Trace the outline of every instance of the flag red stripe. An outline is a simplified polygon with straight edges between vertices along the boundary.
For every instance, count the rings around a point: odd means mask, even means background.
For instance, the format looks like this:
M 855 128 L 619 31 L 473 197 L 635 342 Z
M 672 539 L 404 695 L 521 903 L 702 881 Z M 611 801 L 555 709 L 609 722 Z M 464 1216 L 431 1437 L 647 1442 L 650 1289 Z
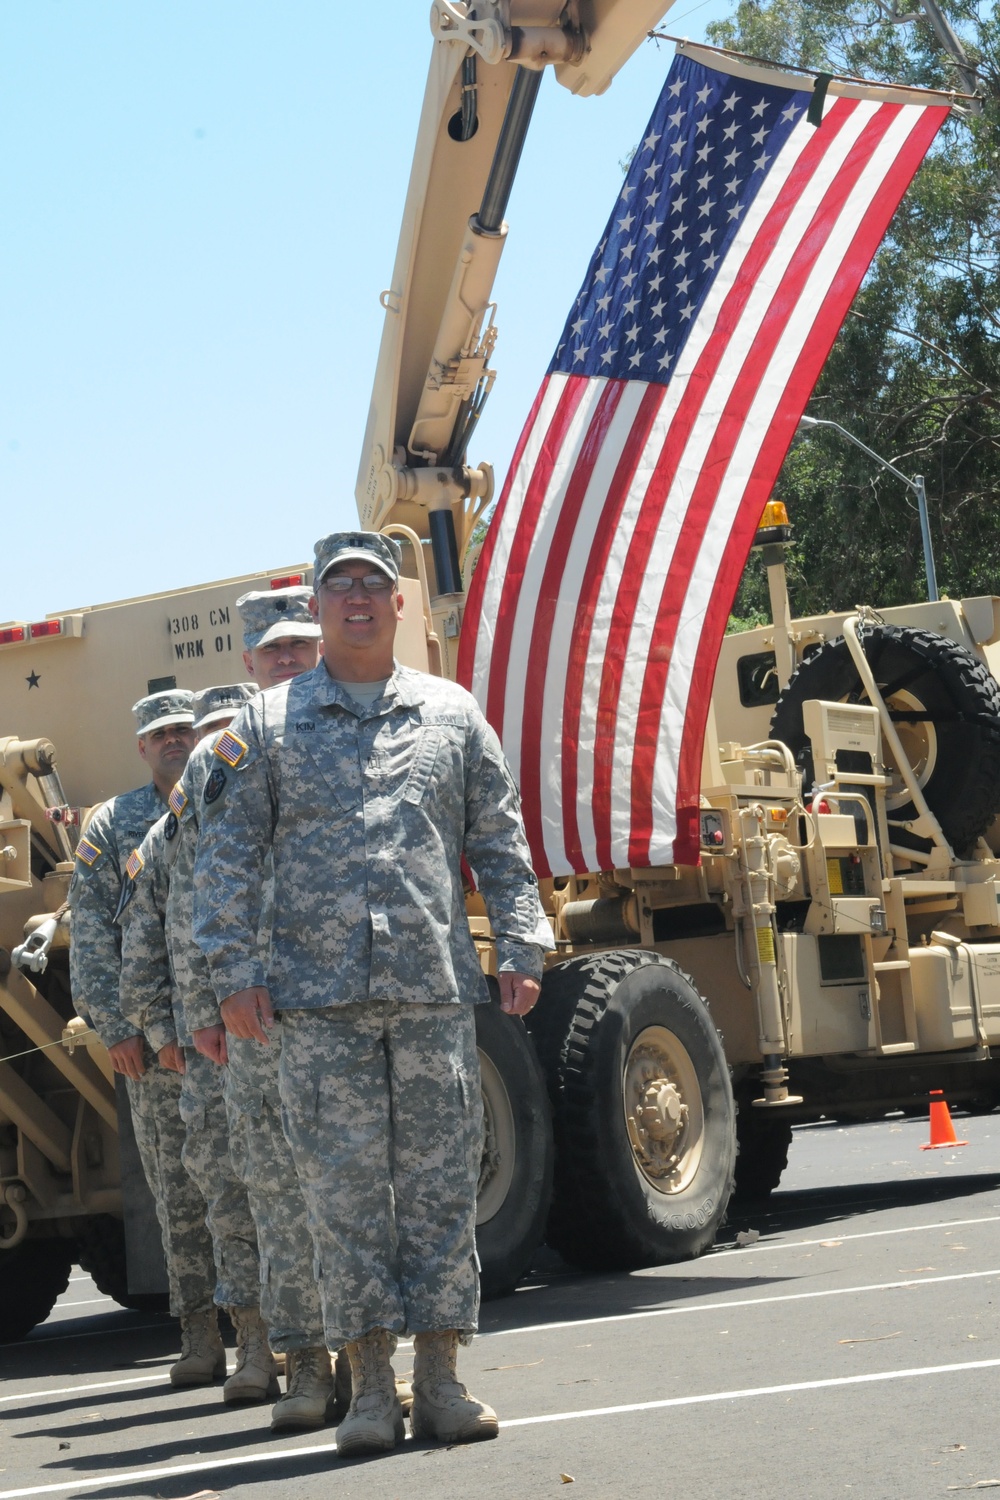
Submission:
M 721 364 L 755 284 L 773 250 L 774 243 L 824 159 L 832 137 L 839 132 L 857 106 L 854 101 L 838 100 L 825 119 L 830 122 L 830 135 L 825 139 L 819 129 L 797 159 L 746 255 L 678 405 L 640 509 L 611 622 L 599 695 L 597 741 L 595 752 L 593 801 L 599 868 L 608 868 L 613 862 L 611 850 L 611 792 L 619 681 L 638 598 L 646 575 L 652 546 L 665 504 L 676 477 L 677 466 L 701 412 L 703 401 Z
M 518 474 L 528 440 L 547 391 L 550 377 L 545 375 L 517 442 L 505 482 L 485 538 L 469 588 L 463 618 L 456 675 L 458 683 L 471 690 L 473 683 L 476 653 L 484 596 L 495 550 L 514 482 Z
M 867 211 L 822 305 L 792 371 L 760 450 L 765 462 L 755 467 L 717 574 L 702 629 L 694 665 L 680 753 L 676 798 L 679 831 L 681 808 L 696 806 L 700 789 L 703 740 L 718 654 L 728 619 L 761 512 L 770 495 L 804 407 L 802 392 L 811 393 L 860 283 L 906 189 L 949 111 L 930 107 L 922 113 Z M 698 848 L 675 842 L 675 861 L 693 864 L 698 858 Z
M 546 432 L 525 492 L 505 571 L 492 649 L 485 713 L 497 734 L 502 737 L 507 693 L 507 677 L 511 641 L 525 566 L 531 549 L 540 513 L 548 492 L 554 469 L 576 411 L 590 383 L 586 380 L 570 379 L 560 395 L 556 409 Z
M 632 764 L 630 859 L 639 864 L 648 862 L 652 823 L 652 790 L 659 729 L 668 672 L 682 606 L 729 461 L 736 446 L 761 381 L 797 309 L 809 277 L 862 173 L 901 109 L 898 105 L 884 105 L 865 125 L 801 235 L 776 292 L 767 309 L 717 423 L 685 516 L 657 610 L 658 625 L 646 665 L 636 723 L 635 752 Z M 823 126 L 815 133 L 822 138 Z
M 581 586 L 568 658 L 563 711 L 562 756 L 562 807 L 566 856 L 571 868 L 584 874 L 589 866 L 583 855 L 577 807 L 579 738 L 586 665 L 594 611 L 623 509 L 665 392 L 661 385 L 649 385 L 643 395 L 631 431 L 620 458 L 595 532 Z
M 560 589 L 572 542 L 595 463 L 599 457 L 627 383 L 617 380 L 608 382 L 600 396 L 566 491 L 549 542 L 549 548 L 538 593 L 526 663 L 519 780 L 527 833 L 537 875 L 544 877 L 550 873 L 545 848 L 541 813 L 541 737 L 547 663 Z

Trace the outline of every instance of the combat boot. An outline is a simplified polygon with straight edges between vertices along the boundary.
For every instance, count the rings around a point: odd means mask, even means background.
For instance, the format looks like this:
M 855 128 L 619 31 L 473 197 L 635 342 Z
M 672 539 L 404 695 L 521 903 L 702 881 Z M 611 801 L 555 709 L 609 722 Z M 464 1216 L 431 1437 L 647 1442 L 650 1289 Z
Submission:
M 278 1396 L 279 1388 L 275 1363 L 268 1343 L 267 1326 L 260 1315 L 259 1307 L 232 1307 L 228 1309 L 237 1334 L 237 1360 L 235 1372 L 226 1380 L 223 1393 L 225 1404 L 260 1401 Z
M 337 1455 L 349 1457 L 388 1452 L 404 1439 L 405 1431 L 402 1411 L 396 1395 L 395 1379 L 390 1360 L 390 1336 L 386 1330 L 379 1329 L 346 1346 L 352 1377 L 353 1392 L 348 1412 L 337 1429 Z
M 286 1390 L 272 1410 L 271 1431 L 317 1429 L 325 1424 L 328 1406 L 334 1393 L 334 1381 L 329 1353 L 325 1347 L 319 1346 L 289 1352 L 286 1361 Z
M 182 1343 L 181 1357 L 171 1367 L 169 1379 L 173 1387 L 184 1387 L 209 1384 L 226 1375 L 226 1353 L 218 1327 L 216 1307 L 211 1306 L 180 1317 Z
M 414 1338 L 413 1402 L 410 1419 L 413 1438 L 429 1438 L 448 1443 L 462 1443 L 495 1438 L 498 1434 L 498 1419 L 493 1409 L 470 1396 L 465 1386 L 457 1380 L 456 1365 L 459 1336 L 456 1330 L 417 1333 Z
M 341 1349 L 336 1356 L 335 1367 L 335 1397 L 333 1406 L 327 1417 L 333 1426 L 339 1424 L 348 1411 L 352 1393 L 352 1383 L 350 1362 L 345 1349 Z M 404 1417 L 408 1416 L 412 1408 L 413 1396 L 412 1388 L 409 1378 L 396 1376 L 395 1381 L 396 1392 Z

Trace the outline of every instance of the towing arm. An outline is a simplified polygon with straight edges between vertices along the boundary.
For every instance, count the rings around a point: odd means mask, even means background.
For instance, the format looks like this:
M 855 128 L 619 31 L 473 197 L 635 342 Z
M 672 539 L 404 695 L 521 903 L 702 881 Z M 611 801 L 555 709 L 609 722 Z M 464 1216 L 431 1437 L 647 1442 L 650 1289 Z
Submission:
M 356 491 L 363 526 L 406 525 L 432 546 L 436 597 L 463 593 L 460 563 L 476 520 L 493 497 L 491 465 L 468 466 L 467 449 L 495 376 L 490 361 L 496 337 L 491 294 L 507 230 L 504 215 L 544 67 L 552 65 L 559 83 L 577 95 L 599 94 L 673 2 L 667 0 L 433 0 L 431 22 L 434 43 L 391 285 L 381 296 L 386 314 Z

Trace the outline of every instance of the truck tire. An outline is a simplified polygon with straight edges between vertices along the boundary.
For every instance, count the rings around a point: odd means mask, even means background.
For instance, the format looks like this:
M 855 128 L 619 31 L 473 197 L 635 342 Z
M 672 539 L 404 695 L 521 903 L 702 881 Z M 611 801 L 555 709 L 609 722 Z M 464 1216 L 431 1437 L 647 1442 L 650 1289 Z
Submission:
M 882 624 L 865 632 L 865 653 L 928 803 L 957 855 L 967 857 L 1000 811 L 1000 688 L 983 663 L 964 647 L 933 632 Z M 788 744 L 803 772 L 806 793 L 814 782 L 811 748 L 803 729 L 803 704 L 810 699 L 851 702 L 868 701 L 846 642 L 841 638 L 826 644 L 801 665 L 778 700 L 771 724 L 771 737 Z M 887 790 L 887 812 L 891 823 L 906 822 L 916 811 L 899 777 Z
M 67 1288 L 73 1260 L 73 1245 L 70 1240 L 54 1239 L 29 1239 L 9 1250 L 0 1250 L 0 1343 L 14 1342 L 23 1338 L 38 1324 L 45 1320 L 59 1297 Z
M 741 1100 L 737 1126 L 738 1152 L 735 1175 L 734 1199 L 742 1203 L 761 1202 L 777 1188 L 788 1161 L 788 1153 L 792 1138 L 792 1127 L 788 1121 L 767 1116 L 760 1118 L 761 1112 L 754 1110 L 749 1098 L 745 1103 Z
M 622 950 L 572 960 L 549 971 L 529 1025 L 546 1068 L 554 1114 L 556 1161 L 553 1200 L 547 1231 L 548 1244 L 568 1260 L 588 1270 L 620 1270 L 690 1258 L 709 1248 L 723 1219 L 732 1190 L 736 1149 L 734 1099 L 722 1044 L 703 999 L 676 963 L 653 952 Z
M 99 1291 L 127 1309 L 146 1312 L 165 1312 L 169 1310 L 169 1299 L 166 1294 L 158 1293 L 133 1294 L 128 1289 L 125 1234 L 122 1221 L 110 1215 L 96 1215 L 82 1221 L 77 1230 L 78 1263 L 92 1278 Z
M 496 997 L 488 1004 L 477 1005 L 475 1010 L 484 1110 L 484 1147 L 477 1201 L 476 1243 L 481 1269 L 481 1292 L 484 1300 L 508 1295 L 526 1272 L 542 1239 L 551 1196 L 554 1155 L 551 1118 L 544 1076 L 521 1019 L 502 1013 Z

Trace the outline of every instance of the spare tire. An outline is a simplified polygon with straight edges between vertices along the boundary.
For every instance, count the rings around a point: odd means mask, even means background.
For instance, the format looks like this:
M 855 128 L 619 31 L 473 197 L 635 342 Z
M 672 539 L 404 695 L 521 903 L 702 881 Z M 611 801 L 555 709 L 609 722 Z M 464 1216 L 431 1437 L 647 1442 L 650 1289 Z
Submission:
M 958 643 L 926 630 L 880 624 L 863 631 L 864 651 L 924 795 L 957 856 L 967 857 L 1000 811 L 1000 687 L 980 659 Z M 810 745 L 803 728 L 803 704 L 809 700 L 868 702 L 868 697 L 844 638 L 825 644 L 801 665 L 778 700 L 771 724 L 771 736 L 789 746 L 804 774 L 804 789 L 808 793 L 815 779 Z M 886 745 L 882 748 L 892 783 L 887 789 L 887 813 L 890 824 L 901 824 L 915 817 L 917 812 Z

